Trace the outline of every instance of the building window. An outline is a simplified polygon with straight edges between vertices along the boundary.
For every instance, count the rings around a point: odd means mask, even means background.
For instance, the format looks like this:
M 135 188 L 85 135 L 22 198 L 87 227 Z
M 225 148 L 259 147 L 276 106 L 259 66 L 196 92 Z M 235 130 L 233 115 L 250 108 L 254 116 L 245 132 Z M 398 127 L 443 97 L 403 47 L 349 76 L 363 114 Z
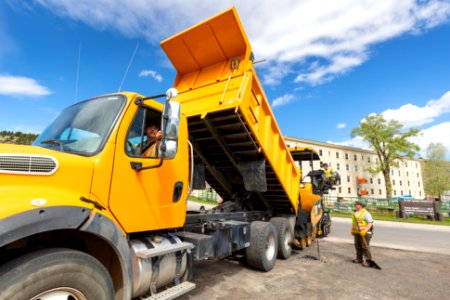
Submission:
M 399 169 L 398 174 L 398 176 L 401 176 L 401 173 Z
M 370 162 L 370 157 L 367 157 L 367 160 L 369 164 Z
M 395 189 L 393 192 L 394 192 L 394 196 L 398 195 L 397 194 Z
M 373 178 L 370 178 L 370 184 L 373 184 Z
M 329 158 L 331 155 L 331 151 L 329 149 L 328 154 Z
M 410 181 L 408 179 L 407 184 L 409 187 L 410 185 Z
M 418 182 L 418 186 L 420 187 L 420 182 Z
M 418 163 L 415 164 L 416 168 L 418 168 Z
M 394 174 L 394 170 L 391 170 L 391 174 L 393 177 Z
M 346 170 L 349 171 L 349 164 L 346 164 Z
M 417 173 L 417 178 L 419 178 L 419 173 Z
M 355 166 L 355 172 L 359 171 L 358 170 L 358 166 L 356 164 Z
M 409 190 L 409 195 L 411 195 L 411 190 Z
M 340 170 L 340 165 L 341 164 L 337 163 L 337 170 Z
M 348 187 L 348 194 L 351 194 L 351 187 Z
M 408 167 L 407 162 L 405 162 L 405 167 Z
M 348 153 L 345 153 L 345 159 L 348 160 Z
M 399 181 L 400 186 L 402 186 L 402 180 Z
M 357 161 L 357 155 L 355 153 L 354 158 L 354 160 Z
M 379 185 L 380 183 L 381 185 L 381 179 L 379 178 L 377 180 Z
M 374 193 L 374 189 L 371 189 L 371 193 L 373 196 Z
M 339 158 L 339 152 L 336 152 L 336 158 Z
M 392 180 L 392 184 L 395 185 L 395 180 Z
M 340 186 L 338 189 L 338 193 L 342 193 L 342 188 Z
M 383 190 L 379 189 L 379 195 L 382 195 L 382 191 Z
M 403 190 L 400 191 L 401 195 L 402 197 L 403 195 Z
M 347 182 L 350 182 L 351 180 L 350 176 L 347 176 Z
M 323 154 L 322 149 L 319 149 L 319 155 L 322 156 Z
M 406 175 L 408 178 L 409 176 L 409 172 L 407 170 Z
M 378 158 L 376 156 L 375 161 L 377 164 L 378 162 Z
M 421 191 L 419 191 L 419 195 L 421 198 L 422 195 Z

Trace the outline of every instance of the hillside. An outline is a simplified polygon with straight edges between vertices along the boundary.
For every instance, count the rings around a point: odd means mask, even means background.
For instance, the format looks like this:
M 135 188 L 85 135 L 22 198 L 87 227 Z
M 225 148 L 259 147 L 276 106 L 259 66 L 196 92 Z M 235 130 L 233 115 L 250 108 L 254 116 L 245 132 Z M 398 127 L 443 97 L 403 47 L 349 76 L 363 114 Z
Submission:
M 11 131 L 0 131 L 0 143 L 15 144 L 29 145 L 33 143 L 33 141 L 37 138 L 37 134 L 24 133 L 19 131 L 15 132 Z

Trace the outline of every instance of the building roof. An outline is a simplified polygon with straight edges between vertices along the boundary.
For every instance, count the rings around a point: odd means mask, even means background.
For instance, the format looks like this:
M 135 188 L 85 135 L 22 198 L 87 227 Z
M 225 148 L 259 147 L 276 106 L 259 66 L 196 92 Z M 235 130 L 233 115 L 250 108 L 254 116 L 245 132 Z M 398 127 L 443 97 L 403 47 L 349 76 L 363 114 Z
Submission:
M 324 142 L 305 139 L 294 137 L 288 136 L 284 136 L 285 140 L 293 141 L 295 142 L 309 144 L 326 147 L 328 147 L 345 150 L 363 153 L 371 153 L 369 154 L 377 155 L 376 151 L 368 149 L 359 148 L 347 146 L 339 145 L 340 144 L 328 143 Z M 420 161 L 424 161 L 423 160 L 422 158 L 413 158 L 405 156 L 402 158 Z

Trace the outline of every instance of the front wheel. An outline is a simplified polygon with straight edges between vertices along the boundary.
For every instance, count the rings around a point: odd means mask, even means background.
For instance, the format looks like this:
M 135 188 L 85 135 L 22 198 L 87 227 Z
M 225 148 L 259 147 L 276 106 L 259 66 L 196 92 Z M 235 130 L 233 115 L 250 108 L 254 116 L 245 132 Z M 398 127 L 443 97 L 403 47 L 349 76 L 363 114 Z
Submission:
M 34 252 L 25 255 L 7 263 L 0 267 L 0 299 L 17 300 L 27 299 L 38 300 L 88 300 L 92 299 L 105 300 L 110 300 L 114 299 L 114 287 L 110 276 L 107 270 L 97 259 L 82 252 L 69 249 L 57 248 L 59 249 L 47 249 Z

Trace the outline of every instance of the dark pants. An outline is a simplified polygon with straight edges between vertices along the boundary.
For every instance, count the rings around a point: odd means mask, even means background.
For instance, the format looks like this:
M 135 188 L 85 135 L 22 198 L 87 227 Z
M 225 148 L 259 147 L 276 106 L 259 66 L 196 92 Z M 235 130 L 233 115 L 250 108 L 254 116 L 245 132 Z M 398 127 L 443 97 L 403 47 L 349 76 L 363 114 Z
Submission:
M 354 240 L 356 252 L 356 256 L 358 260 L 362 260 L 364 256 L 365 260 L 370 260 L 372 259 L 369 245 L 370 240 L 372 237 L 372 233 L 370 232 L 368 233 L 367 233 L 365 237 L 360 236 L 359 234 L 355 234 L 354 236 Z M 366 239 L 365 240 L 367 244 L 367 248 L 366 246 L 362 239 Z

